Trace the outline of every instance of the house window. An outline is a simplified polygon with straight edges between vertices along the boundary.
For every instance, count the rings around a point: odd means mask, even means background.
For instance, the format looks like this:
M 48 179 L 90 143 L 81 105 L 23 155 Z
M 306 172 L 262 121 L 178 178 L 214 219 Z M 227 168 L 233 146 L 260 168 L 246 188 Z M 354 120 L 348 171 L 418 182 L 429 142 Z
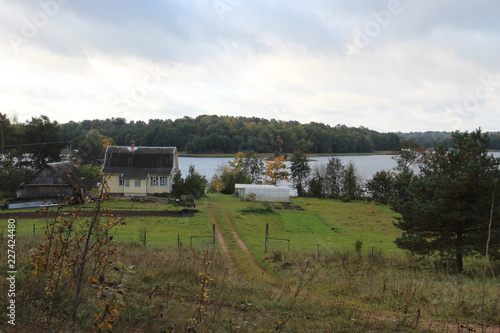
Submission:
M 135 182 L 135 187 L 141 187 L 141 180 L 140 179 L 136 179 Z
M 166 187 L 167 185 L 167 177 L 163 176 L 159 177 L 159 186 L 162 187 Z
M 151 179 L 151 186 L 160 187 L 167 187 L 167 177 L 163 176 L 152 176 Z
M 119 186 L 131 187 L 130 186 L 130 181 L 129 179 L 119 178 Z

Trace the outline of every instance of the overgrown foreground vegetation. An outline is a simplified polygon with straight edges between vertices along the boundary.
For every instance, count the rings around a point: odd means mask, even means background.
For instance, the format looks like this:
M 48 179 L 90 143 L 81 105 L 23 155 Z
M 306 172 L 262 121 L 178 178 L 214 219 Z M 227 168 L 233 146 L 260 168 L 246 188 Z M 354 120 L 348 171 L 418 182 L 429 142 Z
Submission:
M 199 243 L 195 248 L 151 245 L 137 232 L 133 217 L 113 230 L 125 232 L 104 231 L 95 236 L 102 248 L 101 256 L 88 256 L 85 282 L 80 295 L 76 318 L 75 332 L 105 331 L 120 332 L 449 332 L 467 332 L 468 328 L 481 332 L 482 316 L 489 327 L 484 327 L 484 332 L 496 332 L 500 323 L 500 296 L 497 279 L 500 268 L 470 258 L 463 274 L 456 274 L 448 262 L 414 256 L 398 250 L 392 251 L 390 244 L 369 246 L 377 237 L 370 229 L 375 225 L 381 226 L 380 237 L 397 234 L 398 230 L 386 222 L 392 215 L 384 208 L 365 203 L 343 203 L 331 200 L 295 199 L 305 211 L 285 211 L 274 205 L 257 214 L 242 209 L 260 207 L 258 203 L 242 202 L 226 196 L 212 195 L 199 202 L 198 207 L 201 211 L 197 216 L 186 220 L 185 225 L 194 224 L 201 234 L 204 229 L 210 230 L 210 222 L 216 222 L 225 241 L 225 250 L 219 242 L 214 252 L 209 241 Z M 59 287 L 50 289 L 49 275 L 33 274 L 35 248 L 48 240 L 40 234 L 33 235 L 21 228 L 17 238 L 17 314 L 16 328 L 18 332 L 66 332 L 72 329 L 71 314 L 75 306 L 75 273 L 80 263 L 68 264 L 68 270 L 55 281 Z M 268 222 L 274 236 L 292 239 L 291 253 L 286 253 L 281 246 L 273 243 L 267 254 L 255 239 L 260 237 L 263 222 Z M 331 231 L 339 240 L 349 234 L 352 227 L 359 236 L 343 242 L 343 246 L 325 246 L 323 235 Z M 154 234 L 157 222 L 144 220 L 140 227 L 149 226 L 148 235 Z M 322 245 L 305 250 L 313 238 Z M 100 220 L 108 225 L 117 218 L 110 216 Z M 309 226 L 300 229 L 294 221 L 302 221 Z M 178 228 L 175 221 L 166 220 L 162 223 Z M 236 240 L 241 239 L 249 248 L 245 251 Z M 484 287 L 482 277 L 485 266 L 487 271 Z M 308 240 L 302 246 L 300 239 Z M 9 329 L 3 321 L 1 327 Z

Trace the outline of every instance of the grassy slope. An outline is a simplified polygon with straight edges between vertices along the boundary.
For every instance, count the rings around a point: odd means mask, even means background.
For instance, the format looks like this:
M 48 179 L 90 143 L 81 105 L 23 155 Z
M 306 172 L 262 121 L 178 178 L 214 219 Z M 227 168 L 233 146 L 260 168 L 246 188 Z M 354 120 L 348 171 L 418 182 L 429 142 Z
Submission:
M 357 240 L 362 241 L 366 250 L 373 247 L 386 253 L 403 253 L 395 247 L 393 240 L 401 233 L 392 224 L 394 214 L 385 207 L 363 202 L 351 203 L 323 199 L 298 198 L 293 200 L 292 204 L 301 206 L 305 211 L 275 209 L 277 214 L 262 215 L 258 214 L 241 214 L 240 210 L 247 207 L 260 206 L 260 203 L 241 202 L 234 198 L 220 195 L 213 195 L 207 200 L 216 200 L 220 205 L 231 208 L 228 213 L 242 239 L 249 247 L 256 258 L 262 259 L 263 255 L 265 231 L 265 224 L 269 223 L 270 237 L 288 239 L 290 240 L 290 251 L 295 252 L 316 252 L 319 244 L 320 249 L 324 251 L 347 249 L 354 249 L 354 245 Z M 270 250 L 286 250 L 286 242 L 270 240 Z M 273 207 L 279 207 L 279 204 L 272 204 Z
M 197 208 L 202 211 L 191 218 L 132 218 L 116 230 L 115 239 L 120 243 L 118 259 L 126 265 L 136 265 L 137 274 L 121 277 L 127 288 L 127 308 L 116 323 L 117 331 L 154 331 L 171 330 L 180 332 L 191 326 L 198 327 L 199 332 L 217 331 L 268 332 L 272 331 L 293 332 L 347 332 L 426 331 L 430 327 L 438 331 L 452 331 L 460 323 L 480 322 L 481 287 L 477 269 L 469 276 L 457 277 L 445 270 L 434 270 L 433 263 L 406 256 L 391 243 L 400 233 L 392 224 L 393 213 L 385 207 L 362 202 L 344 203 L 338 201 L 303 198 L 294 199 L 293 204 L 302 206 L 305 211 L 276 210 L 276 215 L 242 214 L 241 209 L 261 205 L 256 203 L 243 202 L 229 196 L 214 194 L 197 201 Z M 186 250 L 191 235 L 210 235 L 212 223 L 216 223 L 225 240 L 230 258 L 219 250 L 211 260 L 209 272 L 213 280 L 210 284 L 202 322 L 194 320 L 197 316 L 200 274 L 203 270 L 202 252 L 176 251 L 178 233 Z M 26 262 L 30 249 L 41 240 L 41 229 L 46 222 L 42 220 L 18 221 L 17 235 L 20 270 L 29 272 Z M 490 279 L 486 286 L 487 319 L 490 324 L 500 325 L 500 297 L 496 281 Z M 281 241 L 270 241 L 271 253 L 263 254 L 265 223 L 269 223 L 271 237 L 291 239 L 291 254 L 275 252 L 286 248 Z M 27 280 L 29 274 L 19 273 L 20 303 L 34 298 L 28 293 L 33 283 Z M 26 306 L 19 314 L 19 318 L 36 316 L 37 308 Z M 147 229 L 147 248 L 140 246 L 139 235 L 142 229 Z M 107 204 L 115 209 L 130 205 L 125 200 Z M 353 251 L 357 240 L 364 242 L 360 255 Z M 95 305 L 91 296 L 83 306 L 90 311 Z M 197 249 L 209 249 L 200 239 L 194 243 Z M 238 243 L 234 231 L 250 251 L 244 251 Z M 37 225 L 38 239 L 31 235 L 33 222 Z M 90 315 L 81 325 L 87 328 L 92 325 Z M 115 278 L 111 270 L 110 281 Z

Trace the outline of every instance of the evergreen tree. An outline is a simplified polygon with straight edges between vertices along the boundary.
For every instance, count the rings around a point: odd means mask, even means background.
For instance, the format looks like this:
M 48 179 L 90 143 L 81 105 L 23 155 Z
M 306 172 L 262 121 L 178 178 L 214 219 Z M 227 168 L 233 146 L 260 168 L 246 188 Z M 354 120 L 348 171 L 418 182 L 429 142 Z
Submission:
M 182 178 L 182 174 L 180 170 L 176 169 L 172 172 L 174 173 L 173 177 L 172 184 L 171 196 L 175 198 L 180 198 L 181 195 L 185 193 L 183 192 L 184 186 L 184 179 Z
M 394 173 L 390 171 L 383 170 L 375 173 L 371 180 L 367 181 L 366 188 L 368 192 L 372 199 L 376 200 L 378 203 L 387 204 L 394 192 L 394 188 L 395 178 Z
M 300 151 L 296 151 L 293 155 L 291 161 L 291 176 L 294 188 L 296 188 L 298 196 L 302 196 L 305 195 L 305 182 L 308 177 L 310 173 L 310 168 L 307 157 L 305 154 Z
M 356 169 L 353 163 L 349 162 L 345 170 L 344 174 L 342 178 L 343 183 L 342 184 L 342 194 L 345 200 L 354 200 L 362 198 L 363 194 L 363 188 L 360 177 L 357 173 Z
M 489 138 L 479 130 L 469 133 L 454 132 L 452 135 L 454 143 L 453 150 L 441 145 L 432 153 L 427 155 L 421 160 L 420 173 L 415 175 L 410 172 L 401 173 L 405 182 L 404 187 L 391 202 L 392 209 L 402 215 L 394 225 L 403 231 L 402 236 L 395 241 L 398 247 L 420 254 L 430 255 L 435 254 L 445 257 L 454 257 L 459 272 L 463 272 L 463 257 L 474 255 L 484 255 L 489 231 L 488 227 L 491 211 L 495 220 L 498 216 L 500 200 L 496 186 L 500 177 L 500 160 L 488 154 L 487 149 Z M 500 258 L 500 227 L 498 223 L 493 225 L 490 246 L 491 258 Z
M 341 198 L 345 174 L 345 168 L 340 159 L 331 157 L 328 161 L 326 168 L 324 180 L 323 184 L 324 190 L 326 197 L 337 199 Z
M 326 170 L 326 166 L 322 164 L 322 165 L 317 166 L 312 170 L 311 175 L 307 182 L 307 194 L 312 197 L 321 198 L 326 197 L 325 188 Z
M 205 194 L 205 190 L 207 186 L 208 181 L 207 181 L 206 177 L 196 172 L 194 165 L 190 165 L 188 173 L 184 181 L 182 193 L 188 195 L 192 195 L 196 198 L 200 198 Z

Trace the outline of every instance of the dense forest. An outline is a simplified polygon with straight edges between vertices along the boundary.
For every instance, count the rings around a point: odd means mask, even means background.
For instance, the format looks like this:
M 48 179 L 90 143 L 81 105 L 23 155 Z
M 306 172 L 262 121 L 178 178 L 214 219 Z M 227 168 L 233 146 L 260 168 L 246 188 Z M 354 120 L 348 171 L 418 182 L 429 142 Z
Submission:
M 239 151 L 253 151 L 259 153 L 291 153 L 298 150 L 307 153 L 322 153 L 326 154 L 345 153 L 368 153 L 376 151 L 393 151 L 398 149 L 401 140 L 413 141 L 422 146 L 434 148 L 442 143 L 448 146 L 452 145 L 451 132 L 438 131 L 399 133 L 382 133 L 363 127 L 349 127 L 345 125 L 331 126 L 327 124 L 315 122 L 303 124 L 297 121 L 285 121 L 252 117 L 244 117 L 203 115 L 193 118 L 187 116 L 173 120 L 169 119 L 154 119 L 147 121 L 128 121 L 123 118 L 114 118 L 102 120 L 86 120 L 78 122 L 71 121 L 63 124 L 50 120 L 47 116 L 34 117 L 22 124 L 10 119 L 5 114 L 0 114 L 1 153 L 32 153 L 36 156 L 51 155 L 54 161 L 63 147 L 95 152 L 96 148 L 110 144 L 127 145 L 132 141 L 141 146 L 176 146 L 179 151 L 190 153 L 226 153 L 233 154 Z M 500 132 L 489 132 L 490 141 L 489 149 L 500 150 Z M 42 144 L 44 152 L 39 151 Z
M 399 132 L 397 133 L 400 139 L 405 140 L 415 141 L 418 145 L 423 146 L 430 148 L 436 148 L 439 144 L 443 144 L 449 147 L 453 146 L 452 134 L 451 132 L 435 131 L 428 131 L 424 132 L 415 132 L 403 133 Z M 488 148 L 492 150 L 500 150 L 500 132 L 489 132 L 488 134 L 490 139 Z
M 139 121 L 132 121 L 128 122 L 122 118 L 115 118 L 103 120 L 87 120 L 79 122 L 71 122 L 61 125 L 61 139 L 66 141 L 74 140 L 78 148 L 78 142 L 92 129 L 98 130 L 102 136 L 112 138 L 116 145 L 128 145 L 130 141 L 135 141 L 137 145 L 146 146 L 175 146 L 181 151 L 189 153 L 235 153 L 239 151 L 254 151 L 260 153 L 290 153 L 296 150 L 300 150 L 307 153 L 365 153 L 380 150 L 395 150 L 399 144 L 399 139 L 396 133 L 380 133 L 364 127 L 355 128 L 342 125 L 332 126 L 321 123 L 302 124 L 296 121 L 282 121 L 273 119 L 269 120 L 255 117 L 242 117 L 207 115 L 203 115 L 195 118 L 185 117 L 174 120 L 166 119 L 154 119 L 147 122 Z

